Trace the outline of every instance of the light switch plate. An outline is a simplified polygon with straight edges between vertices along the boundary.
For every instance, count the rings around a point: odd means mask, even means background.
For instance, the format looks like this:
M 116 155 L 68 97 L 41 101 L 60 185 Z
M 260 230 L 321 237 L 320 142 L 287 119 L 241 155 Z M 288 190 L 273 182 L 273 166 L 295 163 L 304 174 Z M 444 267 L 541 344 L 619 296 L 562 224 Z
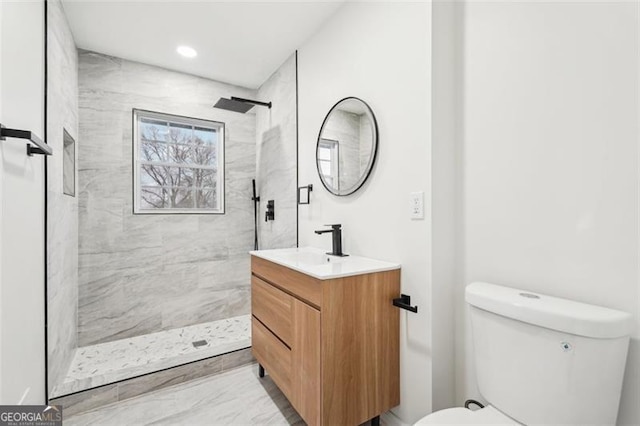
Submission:
M 410 219 L 417 220 L 424 219 L 424 194 L 421 190 L 420 192 L 410 192 Z

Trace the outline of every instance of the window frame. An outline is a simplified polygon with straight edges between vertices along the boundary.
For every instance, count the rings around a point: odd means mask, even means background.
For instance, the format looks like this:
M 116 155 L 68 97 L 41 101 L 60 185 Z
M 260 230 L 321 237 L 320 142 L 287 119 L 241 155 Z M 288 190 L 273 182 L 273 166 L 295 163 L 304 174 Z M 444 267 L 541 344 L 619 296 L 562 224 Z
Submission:
M 216 121 L 140 109 L 132 109 L 132 162 L 133 174 L 132 185 L 133 215 L 182 214 L 195 214 L 218 215 L 225 214 L 226 207 L 225 180 L 226 173 L 225 166 L 226 134 L 225 123 Z M 139 157 L 141 143 L 140 139 L 139 122 L 143 118 L 177 124 L 210 129 L 215 129 L 218 133 L 218 141 L 217 164 L 218 174 L 217 209 L 203 208 L 141 208 L 141 197 L 140 173 L 142 161 Z M 187 162 L 182 165 L 178 163 L 175 167 L 193 168 Z
M 331 179 L 332 186 L 337 190 L 341 189 L 340 188 L 340 154 L 339 152 L 340 144 L 338 140 L 331 139 L 321 138 L 318 143 L 317 151 L 321 148 L 329 150 L 331 158 L 330 160 L 323 160 L 317 159 L 318 167 L 320 174 L 323 176 Z M 326 162 L 330 163 L 331 169 L 331 176 L 323 175 L 321 169 L 320 164 L 318 164 L 322 162 Z

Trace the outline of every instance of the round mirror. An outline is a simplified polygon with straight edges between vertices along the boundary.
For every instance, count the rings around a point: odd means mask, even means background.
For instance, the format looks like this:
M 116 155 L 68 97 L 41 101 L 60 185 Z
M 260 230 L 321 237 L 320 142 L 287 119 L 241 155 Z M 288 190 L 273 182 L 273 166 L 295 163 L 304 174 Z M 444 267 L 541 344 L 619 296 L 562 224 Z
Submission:
M 328 191 L 335 195 L 342 196 L 352 194 L 362 186 L 371 172 L 376 158 L 378 143 L 378 129 L 375 117 L 370 107 L 363 101 L 353 96 L 343 99 L 333 106 L 325 118 L 320 131 L 317 144 L 316 157 L 318 173 L 323 184 Z

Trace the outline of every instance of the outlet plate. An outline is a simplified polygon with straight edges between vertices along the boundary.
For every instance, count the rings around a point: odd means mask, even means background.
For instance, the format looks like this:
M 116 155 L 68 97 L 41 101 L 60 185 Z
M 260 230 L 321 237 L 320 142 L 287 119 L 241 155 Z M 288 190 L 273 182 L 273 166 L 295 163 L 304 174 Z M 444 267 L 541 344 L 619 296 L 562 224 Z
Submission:
M 424 194 L 421 190 L 420 192 L 410 192 L 410 218 L 413 220 L 419 220 L 424 219 Z

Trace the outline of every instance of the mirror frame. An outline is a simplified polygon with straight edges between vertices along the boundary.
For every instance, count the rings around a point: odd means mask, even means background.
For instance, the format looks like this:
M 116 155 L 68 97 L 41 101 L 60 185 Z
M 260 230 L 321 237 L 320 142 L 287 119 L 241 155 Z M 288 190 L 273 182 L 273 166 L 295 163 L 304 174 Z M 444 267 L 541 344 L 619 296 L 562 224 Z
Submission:
M 353 194 L 361 188 L 369 178 L 375 166 L 379 147 L 379 131 L 376 117 L 370 106 L 363 100 L 354 96 L 348 96 L 337 101 L 330 109 L 323 121 L 319 131 L 316 145 L 315 160 L 317 172 L 320 180 L 325 189 L 332 194 L 338 196 L 347 196 Z M 318 150 L 320 143 L 323 130 L 327 121 L 335 109 L 343 102 L 348 100 L 356 100 L 362 103 L 372 118 L 373 130 L 374 130 L 373 141 L 372 158 L 370 162 L 370 166 L 364 175 L 360 178 L 358 183 L 351 188 L 346 192 L 337 191 L 327 185 L 321 173 L 318 161 Z

